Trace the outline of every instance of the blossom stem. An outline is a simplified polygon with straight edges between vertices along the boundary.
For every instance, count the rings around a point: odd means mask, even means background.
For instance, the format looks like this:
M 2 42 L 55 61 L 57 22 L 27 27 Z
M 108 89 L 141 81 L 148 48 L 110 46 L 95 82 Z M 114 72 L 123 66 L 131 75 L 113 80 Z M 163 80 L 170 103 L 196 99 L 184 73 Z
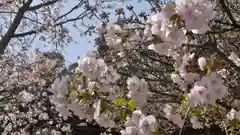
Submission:
M 190 106 L 189 106 L 185 114 L 184 118 L 184 122 L 182 126 L 178 135 L 181 135 L 186 121 L 186 119 L 190 110 Z
M 228 135 L 228 133 L 226 125 L 223 120 L 222 123 L 224 127 L 226 134 L 227 135 Z

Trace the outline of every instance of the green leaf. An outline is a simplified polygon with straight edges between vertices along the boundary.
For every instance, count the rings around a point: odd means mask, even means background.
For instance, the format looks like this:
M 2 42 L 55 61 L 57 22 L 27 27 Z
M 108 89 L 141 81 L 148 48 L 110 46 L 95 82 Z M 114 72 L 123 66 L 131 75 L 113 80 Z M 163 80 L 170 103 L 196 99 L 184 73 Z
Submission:
M 128 101 L 128 106 L 130 107 L 131 111 L 134 111 L 136 106 L 135 105 L 135 101 L 132 99 Z
M 84 86 L 85 88 L 87 85 L 87 81 L 86 83 L 87 79 L 86 76 L 82 76 L 82 78 Z
M 72 83 L 71 88 L 70 90 L 73 91 L 77 91 L 76 83 L 75 79 Z
M 128 103 L 129 102 L 122 97 L 120 97 L 118 98 L 114 101 L 112 102 L 116 105 L 123 106 L 127 106 Z
M 201 116 L 201 109 L 197 108 L 192 108 L 191 113 L 193 115 L 199 117 Z
M 174 14 L 170 19 L 171 22 L 173 26 L 178 26 L 176 27 L 181 28 L 180 25 L 180 16 L 178 14 Z
M 82 72 L 77 72 L 76 75 L 77 78 L 80 78 L 82 76 Z
M 185 95 L 184 93 L 183 98 L 181 101 L 181 105 L 182 105 L 186 106 L 188 103 L 188 97 L 186 93 Z
M 207 69 L 206 73 L 208 76 L 211 72 L 211 68 L 210 64 L 207 64 L 206 67 L 206 71 Z
M 121 110 L 121 119 L 124 120 L 126 119 L 127 115 L 127 110 Z
M 156 128 L 154 132 L 153 131 L 153 135 L 159 135 L 159 132 L 157 128 Z
M 100 112 L 101 114 L 107 110 L 108 108 L 108 104 L 104 101 L 101 102 L 101 107 Z
M 78 98 L 83 99 L 90 99 L 92 95 L 88 92 L 81 92 L 79 93 L 78 94 Z
M 173 14 L 175 15 L 171 16 L 170 20 L 174 26 L 174 23 L 175 25 L 177 18 L 178 20 L 178 15 L 177 14 Z

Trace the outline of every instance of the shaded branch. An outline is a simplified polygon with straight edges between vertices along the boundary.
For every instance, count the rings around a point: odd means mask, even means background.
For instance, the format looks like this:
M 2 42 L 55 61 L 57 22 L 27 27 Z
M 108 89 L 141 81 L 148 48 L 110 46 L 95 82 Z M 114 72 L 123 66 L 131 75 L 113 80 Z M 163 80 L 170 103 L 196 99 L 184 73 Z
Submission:
M 240 26 L 234 18 L 230 10 L 227 6 L 225 2 L 225 0 L 219 0 L 219 2 L 221 5 L 223 10 L 228 16 L 232 23 L 235 27 L 240 27 Z
M 71 19 L 68 19 L 68 20 L 57 23 L 54 25 L 57 26 L 62 25 L 66 23 L 76 21 L 84 18 L 87 14 L 86 15 L 87 11 L 88 10 L 85 11 L 76 17 Z
M 36 5 L 28 8 L 27 11 L 31 11 L 39 9 L 46 6 L 52 5 L 59 1 L 60 0 L 53 0 L 51 1 L 50 1 Z
M 29 31 L 27 32 L 14 34 L 14 38 L 23 37 L 29 35 L 36 34 L 38 32 L 33 30 L 31 31 Z
M 84 2 L 85 1 L 81 0 L 79 3 L 66 13 L 58 17 L 55 21 L 56 21 L 66 16 L 71 13 L 78 8 L 84 4 Z
M 15 18 L 14 18 L 13 22 L 10 26 L 7 32 L 5 33 L 0 42 L 0 54 L 3 54 L 5 49 L 6 49 L 6 48 L 12 37 L 13 37 L 16 30 L 20 24 L 22 19 L 24 16 L 24 14 L 28 9 L 33 0 L 29 0 L 25 3 L 24 4 L 21 8 L 20 7 L 17 13 Z
M 231 60 L 222 52 L 216 47 L 213 48 L 214 52 L 215 52 L 223 59 L 229 64 L 232 66 L 230 67 L 233 67 L 236 71 L 240 72 L 240 67 L 238 66 Z

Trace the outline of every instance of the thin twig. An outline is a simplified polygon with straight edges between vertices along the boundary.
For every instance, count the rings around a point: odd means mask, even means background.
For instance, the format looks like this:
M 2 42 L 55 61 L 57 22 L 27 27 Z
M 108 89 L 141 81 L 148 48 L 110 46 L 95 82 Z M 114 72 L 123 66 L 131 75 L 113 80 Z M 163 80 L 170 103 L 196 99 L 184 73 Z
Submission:
M 178 135 L 181 135 L 185 124 L 186 123 L 186 119 L 190 110 L 190 106 L 189 106 L 186 112 L 184 117 L 184 121 L 183 126 L 182 126 L 180 131 Z
M 222 123 L 224 127 L 226 134 L 227 135 L 228 135 L 228 133 L 226 125 L 223 120 Z

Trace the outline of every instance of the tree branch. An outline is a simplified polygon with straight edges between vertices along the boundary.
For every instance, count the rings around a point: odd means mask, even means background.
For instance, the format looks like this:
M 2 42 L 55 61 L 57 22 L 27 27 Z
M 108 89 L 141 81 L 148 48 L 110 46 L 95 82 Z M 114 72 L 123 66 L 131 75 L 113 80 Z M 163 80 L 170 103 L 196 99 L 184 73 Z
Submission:
M 6 49 L 6 48 L 12 37 L 13 37 L 16 30 L 20 24 L 22 19 L 24 16 L 24 14 L 28 9 L 33 0 L 29 0 L 25 3 L 24 4 L 21 8 L 20 7 L 14 19 L 12 24 L 10 26 L 7 32 L 5 33 L 0 42 L 0 54 L 3 54 L 5 49 Z
M 73 12 L 75 10 L 84 4 L 84 2 L 85 1 L 81 0 L 79 3 L 66 13 L 58 17 L 55 21 L 57 21 L 62 18 Z
M 221 5 L 223 10 L 228 16 L 232 23 L 235 27 L 240 27 L 240 26 L 234 18 L 230 10 L 227 6 L 225 2 L 225 0 L 219 0 L 219 2 Z
M 233 67 L 236 71 L 240 72 L 240 67 L 238 66 L 231 60 L 222 52 L 216 47 L 213 48 L 214 52 L 215 52 L 223 59 L 229 64 L 232 66 L 230 67 Z
M 38 32 L 34 30 L 30 31 L 21 33 L 14 34 L 14 38 L 23 37 L 29 35 L 36 34 Z
M 59 1 L 60 0 L 53 0 L 51 1 L 50 1 L 36 5 L 28 8 L 27 11 L 31 11 L 39 9 L 46 6 L 52 5 Z
M 76 21 L 82 19 L 86 16 L 87 16 L 87 10 L 85 11 L 77 16 L 77 17 L 69 19 L 65 21 L 60 22 L 55 24 L 54 26 L 57 26 L 62 25 L 66 23 Z

